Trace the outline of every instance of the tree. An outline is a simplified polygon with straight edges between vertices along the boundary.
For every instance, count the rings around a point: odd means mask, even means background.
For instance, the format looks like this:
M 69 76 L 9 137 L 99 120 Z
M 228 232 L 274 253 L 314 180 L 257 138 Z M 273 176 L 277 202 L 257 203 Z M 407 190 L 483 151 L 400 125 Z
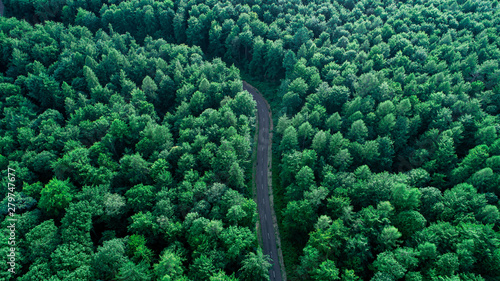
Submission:
M 372 167 L 374 171 L 390 171 L 393 163 L 394 152 L 394 148 L 393 141 L 388 137 L 380 137 L 375 141 L 377 141 L 380 154 L 376 162 L 377 163 L 376 167 Z
M 317 93 L 321 101 L 328 113 L 334 113 L 340 111 L 342 107 L 347 101 L 350 95 L 350 91 L 347 87 L 334 85 L 334 86 L 328 88 L 327 83 L 321 83 L 317 89 Z
M 335 262 L 330 260 L 327 260 L 320 264 L 320 265 L 318 269 L 316 270 L 314 278 L 316 280 L 323 280 L 327 281 L 332 280 L 338 280 L 340 279 L 339 275 L 339 271 L 335 264 Z
M 54 279 L 58 277 L 54 277 L 53 272 L 52 272 L 48 263 L 41 262 L 39 263 L 34 263 L 30 265 L 28 272 L 19 278 L 18 280 L 25 281 L 33 281 L 54 280 L 60 280 L 58 279 Z
M 298 148 L 298 144 L 297 133 L 296 129 L 292 126 L 289 126 L 285 131 L 282 139 L 280 145 L 280 150 L 282 153 L 291 151 Z
M 228 171 L 231 169 L 231 165 L 236 162 L 237 158 L 236 154 L 234 149 L 229 141 L 223 141 L 217 150 L 216 155 L 212 162 L 212 168 L 216 173 L 218 177 L 226 182 L 229 177 Z M 237 175 L 238 170 L 234 169 L 238 167 L 234 167 L 233 170 L 234 172 L 233 177 Z M 235 179 L 237 178 L 232 178 Z
M 422 195 L 421 198 L 421 206 L 420 210 L 421 214 L 423 214 L 425 218 L 430 221 L 434 221 L 439 213 L 441 212 L 444 206 L 442 202 L 443 200 L 443 196 L 441 192 L 437 188 L 433 187 L 427 187 L 425 188 L 421 188 L 420 191 Z
M 357 234 L 353 237 L 347 239 L 346 243 L 346 247 L 343 253 L 348 257 L 346 261 L 346 267 L 351 268 L 356 271 L 362 271 L 363 269 L 373 257 L 372 253 L 372 249 L 368 242 L 368 238 L 361 234 Z M 349 278 L 354 278 L 357 276 L 352 276 Z M 344 274 L 344 278 L 346 277 Z
M 183 258 L 174 252 L 170 251 L 171 250 L 166 250 L 160 257 L 160 259 L 158 263 L 154 265 L 154 270 L 155 274 L 159 280 L 175 280 L 179 278 L 183 275 L 184 270 L 182 264 Z
M 393 252 L 386 251 L 378 255 L 376 260 L 373 265 L 377 269 L 378 273 L 387 274 L 388 278 L 398 279 L 402 278 L 407 270 L 406 268 L 397 261 L 395 256 Z
M 149 99 L 151 100 L 149 101 L 156 101 L 157 97 L 158 86 L 157 86 L 155 82 L 150 76 L 147 76 L 143 79 L 141 88 Z
M 354 84 L 354 89 L 355 87 L 356 92 L 359 96 L 364 97 L 368 95 L 373 95 L 375 90 L 378 89 L 378 88 L 380 84 L 378 78 L 372 73 L 365 73 L 360 76 Z
M 87 267 L 88 270 L 91 259 L 91 249 L 78 243 L 66 243 L 58 246 L 55 250 L 51 255 L 50 263 L 59 278 L 63 279 L 71 275 L 76 273 L 80 270 Z
M 185 12 L 183 8 L 182 8 L 178 10 L 173 19 L 174 33 L 177 43 L 181 43 L 185 42 L 186 38 L 186 32 L 185 34 L 186 26 L 185 16 L 184 14 Z
M 294 80 L 288 85 L 288 91 L 293 92 L 298 94 L 302 101 L 305 98 L 308 88 L 309 87 L 306 82 L 302 77 L 299 77 Z
M 209 281 L 210 277 L 214 274 L 216 269 L 213 263 L 212 258 L 205 255 L 201 255 L 201 256 L 195 259 L 192 264 L 190 268 L 190 272 L 193 279 L 196 280 L 204 280 Z
M 292 50 L 288 50 L 283 60 L 283 67 L 284 67 L 286 72 L 288 73 L 292 71 L 297 61 L 296 55 L 295 54 Z
M 478 145 L 469 151 L 469 152 L 459 165 L 460 166 L 452 170 L 451 175 L 452 180 L 456 183 L 462 182 L 466 179 L 471 176 L 474 171 L 477 167 L 481 167 L 488 157 L 489 156 L 488 149 L 487 145 Z
M 43 258 L 47 260 L 49 259 L 50 255 L 55 249 L 60 242 L 60 238 L 57 227 L 55 225 L 53 220 L 48 220 L 38 225 L 26 234 L 26 242 L 29 246 L 30 260 L 35 260 L 38 258 Z
M 396 247 L 399 241 L 398 240 L 402 235 L 395 226 L 387 226 L 382 229 L 382 230 L 379 236 L 378 237 L 378 242 L 382 249 L 386 249 L 388 250 L 392 249 Z
M 137 264 L 133 263 L 132 261 L 128 261 L 128 262 L 123 264 L 120 268 L 118 273 L 115 277 L 116 280 L 131 281 L 147 281 L 151 280 L 151 275 L 145 263 Z M 167 280 L 169 279 L 164 279 Z
M 209 31 L 209 52 L 215 56 L 217 57 L 221 57 L 223 55 L 224 51 L 222 43 L 222 28 L 218 22 L 214 20 L 211 24 L 211 27 Z
M 457 255 L 454 253 L 446 253 L 438 258 L 436 265 L 438 271 L 440 275 L 448 276 L 452 276 L 459 268 L 459 261 Z
M 318 105 L 316 104 L 313 111 L 309 117 L 309 120 L 312 126 L 318 128 L 323 128 L 324 126 L 325 118 L 326 114 L 326 110 L 323 105 Z
M 286 111 L 289 113 L 295 113 L 300 110 L 299 109 L 303 102 L 298 93 L 291 91 L 290 91 L 283 95 L 283 105 L 290 109 Z
M 411 237 L 414 233 L 423 229 L 428 221 L 417 211 L 403 211 L 396 215 L 396 216 L 393 220 L 394 224 L 397 228 L 402 234 L 403 239 L 407 239 Z
M 189 104 L 191 111 L 194 115 L 199 115 L 205 108 L 206 99 L 204 94 L 202 92 L 198 91 L 196 91 L 191 98 Z
M 7 75 L 11 77 L 16 77 L 20 75 L 26 75 L 26 67 L 29 63 L 28 56 L 25 52 L 22 51 L 17 48 L 13 48 L 12 55 L 11 64 L 7 71 Z
M 49 214 L 52 215 L 57 216 L 67 207 L 68 207 L 73 197 L 72 192 L 72 188 L 69 182 L 69 179 L 63 181 L 56 179 L 52 179 L 42 190 L 40 200 L 38 204 L 40 208 L 41 208 Z
M 146 246 L 146 241 L 145 237 L 141 235 L 133 234 L 128 238 L 127 245 L 127 250 L 126 252 L 133 262 L 138 263 L 144 262 L 150 264 L 153 256 L 153 252 Z
M 231 165 L 228 172 L 229 177 L 228 180 L 228 186 L 233 187 L 238 190 L 243 190 L 244 186 L 245 186 L 244 171 L 239 165 L 236 161 L 231 164 Z
M 498 223 L 500 220 L 500 212 L 496 206 L 490 205 L 485 205 L 481 210 L 476 216 L 476 220 L 477 218 L 479 222 L 480 221 L 485 224 L 489 224 L 493 225 Z
M 368 135 L 368 129 L 365 124 L 363 120 L 357 120 L 352 123 L 352 124 L 349 131 L 349 137 L 352 141 L 356 141 L 360 143 L 363 143 Z
M 419 244 L 417 248 L 420 253 L 420 257 L 422 261 L 434 261 L 436 258 L 438 254 L 437 247 L 434 243 L 426 242 L 422 243 L 424 244 Z
M 63 242 L 67 244 L 76 243 L 80 245 L 85 247 L 85 250 L 89 250 L 92 244 L 90 235 L 90 231 L 92 227 L 92 211 L 98 215 L 102 214 L 99 209 L 97 209 L 93 206 L 86 200 L 81 200 L 72 204 L 67 208 L 66 213 L 61 220 L 61 237 Z
M 140 212 L 132 216 L 131 217 L 131 223 L 128 227 L 128 231 L 137 234 L 144 235 L 149 239 L 156 236 L 159 228 L 157 221 L 150 211 L 145 212 L 147 213 Z
M 186 40 L 188 44 L 193 45 L 201 45 L 203 40 L 203 35 L 204 35 L 202 31 L 203 29 L 202 22 L 196 17 L 190 16 L 187 22 L 187 29 L 184 31 L 186 35 L 187 40 Z
M 210 277 L 209 281 L 238 281 L 238 279 L 236 277 L 235 278 L 233 273 L 231 276 L 227 276 L 225 272 L 222 270 L 220 270 L 212 276 Z
M 242 44 L 245 48 L 245 59 L 249 60 L 248 59 L 248 49 L 253 45 L 253 41 L 254 35 L 252 31 L 252 30 L 248 24 L 245 24 L 244 28 L 243 26 L 243 30 L 239 35 L 239 39 L 240 39 Z
M 97 77 L 92 69 L 85 65 L 83 68 L 83 72 L 87 82 L 88 88 L 89 91 L 97 87 L 101 86 Z
M 418 208 L 420 205 L 420 201 L 421 195 L 420 191 L 416 188 L 410 188 L 403 184 L 396 184 L 392 189 L 391 203 L 399 210 L 410 210 Z
M 127 155 L 123 156 L 120 160 L 120 165 L 119 178 L 124 181 L 130 184 L 147 183 L 148 181 L 149 168 L 150 164 L 146 161 L 137 153 L 133 155 Z
M 249 117 L 254 116 L 256 112 L 256 102 L 249 93 L 245 91 L 242 91 L 237 93 L 233 100 L 232 99 L 229 105 L 235 115 L 238 117 L 242 115 Z
M 320 130 L 315 135 L 312 142 L 312 148 L 316 151 L 317 155 L 325 155 L 327 151 L 328 138 L 326 137 L 328 136 L 324 131 Z
M 311 185 L 315 185 L 314 177 L 314 173 L 312 169 L 307 166 L 303 166 L 297 174 L 296 177 L 296 181 L 298 189 L 298 194 L 293 194 L 295 195 L 290 197 L 290 201 L 300 199 L 303 195 L 304 192 L 308 190 L 311 186 Z
M 103 243 L 103 245 L 98 247 L 97 251 L 94 255 L 92 259 L 93 265 L 93 269 L 96 274 L 97 278 L 109 279 L 115 277 L 118 273 L 120 268 L 127 263 L 128 260 L 125 256 L 125 245 L 121 239 L 112 239 Z
M 302 153 L 294 150 L 291 152 L 287 153 L 283 155 L 283 157 L 281 165 L 281 170 L 280 175 L 283 186 L 286 186 L 293 182 L 293 180 L 300 169 L 301 167 Z
M 208 93 L 210 89 L 210 83 L 206 78 L 202 78 L 200 82 L 198 87 L 200 92 L 204 93 Z
M 136 185 L 130 189 L 124 194 L 127 199 L 127 205 L 135 212 L 143 211 L 151 209 L 153 205 L 154 198 L 153 187 L 148 185 L 143 185 L 143 183 Z
M 471 185 L 466 183 L 462 183 L 444 192 L 443 201 L 444 206 L 442 210 L 439 215 L 440 218 L 445 221 L 452 221 L 454 220 L 459 221 L 463 220 L 467 221 L 467 217 L 472 213 L 479 212 L 481 208 L 486 205 L 486 199 L 484 194 L 478 194 L 476 189 Z
M 160 151 L 170 149 L 173 145 L 172 135 L 168 127 L 163 125 L 159 125 L 154 122 L 150 121 L 144 128 L 140 133 L 141 138 L 135 147 L 137 152 L 141 153 L 143 157 L 148 157 L 156 151 Z M 138 157 L 134 162 L 141 162 Z M 133 157 L 136 158 L 135 154 Z
M 281 67 L 282 69 L 283 55 L 284 55 L 283 48 L 283 42 L 280 40 L 272 41 L 267 39 L 266 46 L 267 52 L 265 56 L 265 60 L 264 67 L 266 70 L 265 76 L 270 78 L 275 79 L 279 77 L 282 72 Z
M 333 166 L 338 168 L 342 171 L 345 171 L 351 166 L 353 159 L 348 149 L 341 149 L 333 158 Z
M 299 29 L 298 29 L 293 37 L 293 42 L 295 50 L 297 50 L 305 43 L 310 39 L 311 31 L 306 28 L 307 27 L 303 27 Z
M 307 121 L 302 124 L 299 127 L 297 132 L 297 136 L 299 143 L 302 148 L 309 147 L 311 143 L 313 135 L 314 135 L 314 131 L 311 125 L 308 121 Z
M 54 154 L 48 151 L 43 151 L 36 155 L 33 159 L 33 170 L 45 176 L 51 177 L 50 176 L 52 175 L 51 166 L 53 162 L 54 162 L 56 158 Z
M 336 112 L 330 116 L 326 121 L 326 127 L 331 130 L 330 131 L 332 134 L 337 132 L 341 129 L 342 123 L 342 119 L 339 114 L 340 113 Z
M 283 224 L 286 229 L 292 233 L 296 234 L 297 239 L 299 243 L 305 243 L 307 233 L 312 229 L 313 223 L 316 220 L 317 214 L 313 208 L 312 209 L 311 203 L 304 200 L 298 201 L 292 201 L 288 203 L 286 208 L 283 212 L 283 216 L 284 220 Z
M 438 144 L 438 149 L 435 157 L 437 165 L 441 171 L 451 171 L 453 166 L 456 164 L 457 157 L 455 151 L 453 138 L 448 134 L 443 134 Z
M 256 253 L 250 252 L 245 258 L 242 262 L 242 266 L 240 270 L 242 280 L 251 280 L 260 281 L 269 280 L 269 270 L 271 267 L 270 258 L 262 253 L 262 249 L 258 248 Z
M 245 252 L 250 250 L 256 238 L 252 233 L 249 228 L 245 227 L 235 226 L 230 226 L 223 229 L 220 236 L 224 246 L 227 250 L 226 249 L 227 257 L 232 261 L 237 261 Z
M 318 220 L 315 226 L 315 232 L 310 233 L 310 237 L 308 243 L 315 248 L 319 250 L 320 256 L 326 259 L 333 259 L 338 257 L 340 251 L 341 245 L 343 245 L 347 239 L 347 229 L 341 219 L 333 221 L 327 216 L 322 215 Z
M 382 118 L 379 124 L 378 129 L 379 134 L 383 136 L 388 135 L 391 133 L 396 123 L 396 119 L 392 113 L 390 113 L 388 114 Z
M 28 90 L 28 96 L 34 99 L 40 103 L 43 108 L 52 108 L 50 107 L 63 108 L 63 100 L 61 97 L 61 91 L 59 87 L 59 83 L 51 76 L 48 75 L 44 72 L 36 75 L 29 73 L 27 78 L 25 82 Z
M 35 199 L 39 200 L 41 195 L 41 192 L 44 186 L 43 185 L 41 182 L 37 182 L 32 184 L 28 184 L 24 182 L 22 191 L 27 195 Z
M 474 173 L 470 178 L 466 181 L 471 184 L 481 193 L 486 192 L 491 192 L 496 194 L 500 194 L 500 188 L 498 187 L 499 181 L 498 177 L 491 168 L 484 168 Z
M 125 198 L 116 193 L 112 194 L 109 193 L 104 196 L 103 200 L 104 214 L 109 218 L 118 217 L 123 214 L 125 210 L 126 202 Z

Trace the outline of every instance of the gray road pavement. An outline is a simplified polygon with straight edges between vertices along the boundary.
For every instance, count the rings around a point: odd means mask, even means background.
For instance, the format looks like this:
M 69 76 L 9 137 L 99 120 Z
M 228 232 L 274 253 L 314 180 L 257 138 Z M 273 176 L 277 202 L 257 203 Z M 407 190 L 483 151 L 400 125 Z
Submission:
M 273 225 L 272 214 L 270 203 L 268 184 L 268 151 L 270 139 L 269 135 L 270 121 L 270 115 L 265 100 L 260 93 L 244 82 L 243 89 L 251 93 L 257 104 L 257 115 L 259 128 L 257 152 L 256 184 L 257 190 L 257 204 L 259 215 L 262 234 L 263 246 L 263 252 L 271 257 L 272 266 L 270 270 L 270 280 L 275 281 L 282 281 L 275 234 Z

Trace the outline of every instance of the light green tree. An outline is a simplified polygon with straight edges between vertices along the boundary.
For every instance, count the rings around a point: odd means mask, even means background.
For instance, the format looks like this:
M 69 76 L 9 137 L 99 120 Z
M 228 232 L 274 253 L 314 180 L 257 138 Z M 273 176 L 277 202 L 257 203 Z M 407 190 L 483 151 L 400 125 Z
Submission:
M 240 270 L 242 280 L 262 281 L 269 280 L 269 270 L 271 267 L 270 259 L 269 256 L 263 254 L 261 248 L 258 248 L 256 253 L 250 252 L 242 262 L 242 266 Z
M 52 179 L 42 190 L 40 200 L 38 204 L 40 208 L 41 208 L 48 213 L 56 216 L 60 214 L 69 204 L 72 200 L 73 196 L 72 193 L 72 189 L 68 179 L 63 181 L 56 179 Z

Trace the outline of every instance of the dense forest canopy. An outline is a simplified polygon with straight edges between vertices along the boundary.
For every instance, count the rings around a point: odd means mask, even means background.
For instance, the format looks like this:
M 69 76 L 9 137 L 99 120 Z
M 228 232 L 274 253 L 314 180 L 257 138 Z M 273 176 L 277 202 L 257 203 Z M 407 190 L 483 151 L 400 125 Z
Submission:
M 115 1 L 5 0 L 5 18 L 0 18 L 0 99 L 1 113 L 0 166 L 16 169 L 18 190 L 20 280 L 266 280 L 268 264 L 257 246 L 255 226 L 257 220 L 250 182 L 255 112 L 251 96 L 243 91 L 238 68 L 254 79 L 269 82 L 281 104 L 275 104 L 274 156 L 278 162 L 277 211 L 289 280 L 497 280 L 500 275 L 500 136 L 499 116 L 500 110 L 500 8 L 498 0 L 422 1 L 327 0 L 299 1 L 213 1 Z
M 238 69 L 228 67 L 219 59 L 206 61 L 200 48 L 171 44 L 161 39 L 148 39 L 140 46 L 131 35 L 100 31 L 95 34 L 81 26 L 65 27 L 62 23 L 48 22 L 36 26 L 12 18 L 1 20 L 3 55 L 10 60 L 0 82 L 2 115 L 1 128 L 2 169 L 13 168 L 18 182 L 17 205 L 19 258 L 17 271 L 21 280 L 167 280 L 221 278 L 235 272 L 253 270 L 243 268 L 242 264 L 254 262 L 253 252 L 257 245 L 254 229 L 256 221 L 256 207 L 248 189 L 251 147 L 254 128 L 255 104 L 250 94 L 243 92 Z M 2 203 L 2 215 L 8 213 L 5 199 Z M 7 278 L 7 265 L 2 263 L 2 275 Z M 2 241 L 7 241 L 8 232 L 2 233 Z M 5 244 L 1 251 L 6 252 L 9 246 Z M 2 189 L 2 199 L 8 191 Z

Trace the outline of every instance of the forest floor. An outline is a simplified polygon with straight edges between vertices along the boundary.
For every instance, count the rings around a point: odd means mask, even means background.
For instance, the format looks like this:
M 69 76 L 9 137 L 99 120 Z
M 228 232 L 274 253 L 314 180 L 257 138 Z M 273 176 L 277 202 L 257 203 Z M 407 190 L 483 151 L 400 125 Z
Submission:
M 256 197 L 260 223 L 261 241 L 264 254 L 269 255 L 272 260 L 272 266 L 269 272 L 270 276 L 270 280 L 277 281 L 286 280 L 286 276 L 282 253 L 277 220 L 274 210 L 273 195 L 271 183 L 272 175 L 270 171 L 272 161 L 271 160 L 272 142 L 271 144 L 273 123 L 269 105 L 260 92 L 245 81 L 242 88 L 252 94 L 257 103 L 258 128 L 257 164 L 255 173 L 256 175 L 255 181 L 256 187 Z

